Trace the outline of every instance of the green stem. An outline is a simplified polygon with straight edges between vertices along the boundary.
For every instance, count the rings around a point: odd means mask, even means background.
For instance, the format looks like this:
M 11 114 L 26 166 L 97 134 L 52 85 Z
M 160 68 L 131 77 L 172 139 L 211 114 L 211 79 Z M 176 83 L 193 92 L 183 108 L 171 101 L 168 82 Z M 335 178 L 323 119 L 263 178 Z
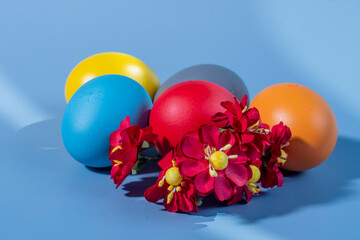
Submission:
M 160 160 L 161 158 L 162 157 L 154 156 L 147 156 L 139 155 L 138 158 L 140 161 L 152 161 L 156 162 Z

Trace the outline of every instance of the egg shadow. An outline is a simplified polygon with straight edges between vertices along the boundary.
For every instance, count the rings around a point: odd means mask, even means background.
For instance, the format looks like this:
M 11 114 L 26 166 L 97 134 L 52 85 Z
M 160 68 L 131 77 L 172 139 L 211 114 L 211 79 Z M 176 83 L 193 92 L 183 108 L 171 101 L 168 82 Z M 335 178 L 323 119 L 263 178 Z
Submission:
M 98 168 L 87 166 L 85 166 L 86 169 L 92 172 L 105 175 L 110 175 L 111 169 L 111 167 Z
M 14 140 L 18 146 L 21 150 L 14 153 L 17 159 L 25 165 L 30 165 L 33 167 L 38 166 L 39 168 L 51 165 L 55 167 L 64 166 L 69 162 L 73 161 L 69 156 L 65 150 L 64 146 L 62 142 L 61 133 L 61 117 L 50 119 L 31 124 L 15 132 L 14 136 Z M 31 161 L 28 160 L 31 155 Z
M 283 187 L 279 188 L 270 189 L 255 197 L 247 204 L 236 204 L 231 206 L 225 207 L 214 198 L 207 199 L 199 209 L 198 215 L 209 217 L 217 215 L 219 213 L 224 213 L 239 217 L 249 223 L 251 223 L 268 218 L 286 215 L 298 210 L 306 206 L 317 205 L 338 201 L 352 194 L 351 190 L 347 187 L 352 180 L 360 178 L 360 160 L 356 149 L 360 149 L 360 141 L 355 139 L 340 136 L 333 152 L 329 158 L 321 165 L 305 172 L 297 173 L 284 171 L 284 183 Z

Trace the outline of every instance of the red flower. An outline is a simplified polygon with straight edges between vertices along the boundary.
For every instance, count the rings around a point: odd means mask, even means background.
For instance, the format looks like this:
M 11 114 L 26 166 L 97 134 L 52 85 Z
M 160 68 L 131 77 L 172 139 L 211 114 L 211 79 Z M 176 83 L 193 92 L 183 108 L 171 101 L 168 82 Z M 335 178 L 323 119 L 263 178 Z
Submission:
M 274 125 L 271 132 L 271 137 L 270 141 L 271 143 L 269 155 L 268 160 L 265 160 L 264 166 L 262 170 L 262 180 L 261 185 L 265 188 L 272 188 L 275 186 L 281 187 L 283 184 L 283 175 L 279 168 L 279 167 L 283 166 L 287 159 L 287 153 L 282 149 L 289 145 L 289 141 L 291 137 L 291 132 L 289 128 L 281 122 L 277 125 Z
M 185 136 L 182 140 L 179 147 L 182 161 L 179 165 L 181 174 L 185 177 L 190 179 L 194 179 L 195 188 L 199 196 L 205 196 L 210 194 L 214 190 L 216 198 L 221 201 L 229 200 L 232 196 L 232 185 L 241 186 L 245 185 L 248 180 L 248 172 L 245 164 L 248 159 L 236 143 L 236 137 L 229 129 L 221 133 L 217 127 L 210 125 L 203 125 L 196 134 Z
M 120 124 L 120 128 L 112 133 L 110 137 L 109 160 L 112 162 L 111 177 L 116 185 L 116 189 L 120 185 L 131 172 L 136 169 L 138 162 L 138 153 L 143 150 L 149 146 L 143 146 L 144 141 L 151 143 L 158 136 L 152 133 L 152 127 L 146 127 L 142 130 L 138 125 L 130 126 L 130 118 L 126 117 Z
M 191 182 L 184 178 L 180 173 L 178 165 L 179 165 L 179 161 L 178 163 L 173 156 L 173 152 L 169 152 L 164 158 L 162 162 L 163 170 L 159 174 L 158 180 L 155 185 L 146 190 L 145 197 L 147 201 L 157 203 L 160 199 L 164 199 L 163 204 L 166 209 L 171 212 L 176 212 L 181 211 L 183 212 L 198 211 L 197 202 L 197 198 L 194 186 Z M 164 167 L 165 163 L 172 163 L 169 165 L 165 166 Z
M 239 202 L 244 198 L 247 204 L 252 198 L 253 194 L 258 194 L 260 191 L 259 185 L 254 184 L 259 181 L 261 175 L 260 172 L 259 168 L 261 164 L 257 160 L 256 165 L 251 165 L 247 167 L 248 175 L 252 177 L 248 180 L 244 186 L 233 186 L 231 199 L 227 202 L 228 206 Z
M 255 108 L 248 109 L 247 104 L 247 95 L 245 95 L 240 103 L 235 97 L 234 99 L 234 103 L 227 101 L 220 103 L 227 110 L 224 112 L 215 114 L 212 119 L 218 127 L 225 128 L 231 128 L 236 132 L 243 149 L 245 149 L 247 156 L 251 159 L 255 159 L 260 160 L 265 149 L 266 145 L 269 145 L 269 141 L 268 134 L 270 131 L 268 125 L 261 123 L 259 111 Z
M 234 98 L 234 103 L 229 101 L 221 102 L 221 106 L 227 110 L 222 113 L 217 113 L 211 118 L 216 123 L 217 127 L 226 128 L 230 127 L 237 132 L 245 133 L 247 129 L 255 124 L 259 121 L 260 117 L 258 112 L 256 108 L 248 109 L 246 104 L 248 98 L 245 94 L 241 102 L 238 101 L 237 98 Z

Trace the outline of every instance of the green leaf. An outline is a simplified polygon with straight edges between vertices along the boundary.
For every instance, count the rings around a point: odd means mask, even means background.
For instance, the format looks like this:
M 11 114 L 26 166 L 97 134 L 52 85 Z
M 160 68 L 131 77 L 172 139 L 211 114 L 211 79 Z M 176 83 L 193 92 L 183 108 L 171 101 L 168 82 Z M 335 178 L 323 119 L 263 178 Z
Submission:
M 227 129 L 225 128 L 219 128 L 219 129 L 221 133 L 225 131 Z
M 201 206 L 203 202 L 201 198 L 201 197 L 198 196 L 197 199 L 197 206 Z
M 136 167 L 136 171 L 140 171 L 146 164 L 146 161 L 138 161 L 138 163 Z
M 132 169 L 132 175 L 136 175 L 137 173 L 138 172 L 134 169 Z
M 144 149 L 146 149 L 150 147 L 150 144 L 146 141 L 144 141 L 141 148 Z

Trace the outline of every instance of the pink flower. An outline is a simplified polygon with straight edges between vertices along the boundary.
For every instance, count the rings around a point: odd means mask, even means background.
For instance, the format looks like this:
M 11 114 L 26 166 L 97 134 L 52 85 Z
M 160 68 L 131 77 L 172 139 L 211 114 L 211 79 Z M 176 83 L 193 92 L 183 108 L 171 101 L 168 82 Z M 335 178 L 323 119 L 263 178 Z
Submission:
M 274 125 L 271 132 L 271 140 L 270 138 L 271 145 L 269 150 L 268 159 L 265 160 L 264 165 L 262 169 L 262 180 L 261 185 L 265 188 L 272 188 L 275 186 L 281 187 L 283 184 L 283 175 L 279 167 L 283 166 L 287 159 L 287 153 L 282 149 L 289 145 L 289 141 L 291 137 L 291 132 L 289 128 L 281 122 L 277 125 Z
M 184 137 L 179 146 L 177 153 L 181 159 L 179 165 L 181 175 L 189 179 L 193 179 L 196 191 L 201 196 L 207 196 L 214 190 L 216 198 L 222 202 L 231 198 L 233 185 L 240 186 L 244 186 L 248 180 L 248 171 L 245 165 L 248 159 L 236 143 L 236 137 L 229 129 L 221 133 L 217 127 L 210 125 L 202 125 L 198 132 Z
M 149 144 L 147 146 L 143 146 L 144 142 L 151 143 L 156 139 L 157 135 L 153 134 L 151 127 L 146 127 L 142 130 L 138 125 L 130 126 L 130 118 L 126 117 L 120 124 L 120 128 L 112 133 L 110 137 L 109 158 L 112 164 L 111 177 L 116 185 L 116 189 L 120 185 L 131 172 L 136 169 L 138 162 L 138 153 L 147 148 Z
M 176 212 L 180 211 L 183 212 L 198 211 L 197 202 L 197 198 L 194 186 L 192 182 L 184 178 L 181 174 L 179 170 L 179 162 L 177 162 L 173 156 L 173 152 L 169 152 L 163 159 L 162 163 L 163 169 L 159 174 L 156 184 L 146 190 L 145 197 L 147 201 L 155 203 L 164 198 L 163 204 L 166 209 L 171 212 Z M 166 163 L 170 163 L 170 165 L 166 165 Z

